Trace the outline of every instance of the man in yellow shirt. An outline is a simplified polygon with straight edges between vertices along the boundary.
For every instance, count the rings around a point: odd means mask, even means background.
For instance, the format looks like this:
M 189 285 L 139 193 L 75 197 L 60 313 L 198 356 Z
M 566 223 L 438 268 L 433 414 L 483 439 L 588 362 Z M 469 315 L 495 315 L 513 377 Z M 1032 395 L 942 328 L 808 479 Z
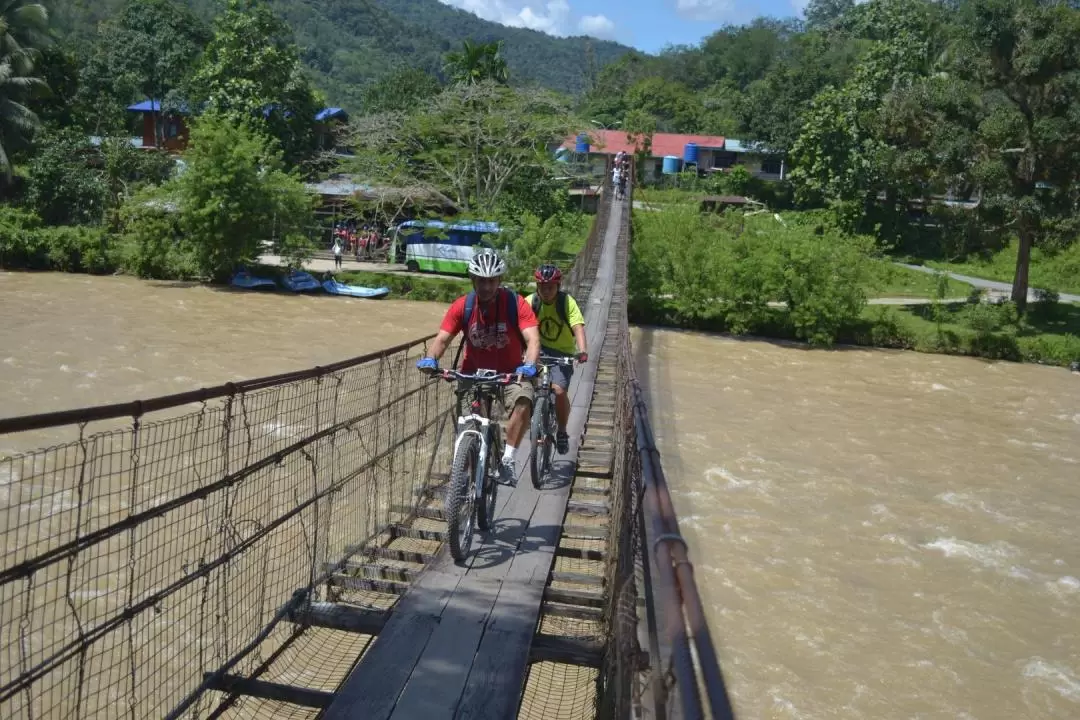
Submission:
M 574 298 L 560 289 L 562 273 L 556 265 L 546 264 L 538 267 L 534 274 L 538 291 L 527 298 L 539 323 L 542 354 L 564 357 L 576 356 L 579 363 L 587 362 L 587 343 L 583 316 Z M 556 448 L 559 454 L 568 453 L 569 439 L 566 429 L 570 411 L 570 403 L 567 392 L 574 369 L 574 365 L 555 365 L 550 368 L 551 387 L 555 397 L 555 409 L 558 427 L 556 438 Z

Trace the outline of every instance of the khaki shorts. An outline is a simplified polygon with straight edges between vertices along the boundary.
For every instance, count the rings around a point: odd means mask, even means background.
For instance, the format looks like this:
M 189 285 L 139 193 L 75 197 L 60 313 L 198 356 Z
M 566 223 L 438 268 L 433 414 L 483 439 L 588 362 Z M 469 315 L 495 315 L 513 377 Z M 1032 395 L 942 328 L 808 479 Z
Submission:
M 523 382 L 514 382 L 502 387 L 499 392 L 502 406 L 502 413 L 499 412 L 498 403 L 493 403 L 492 414 L 495 419 L 502 419 L 509 418 L 512 410 L 519 400 L 527 400 L 531 407 L 534 400 L 535 388 L 531 379 Z M 458 395 L 457 414 L 461 415 L 465 410 L 464 403 L 473 384 L 467 381 L 458 382 L 457 391 Z

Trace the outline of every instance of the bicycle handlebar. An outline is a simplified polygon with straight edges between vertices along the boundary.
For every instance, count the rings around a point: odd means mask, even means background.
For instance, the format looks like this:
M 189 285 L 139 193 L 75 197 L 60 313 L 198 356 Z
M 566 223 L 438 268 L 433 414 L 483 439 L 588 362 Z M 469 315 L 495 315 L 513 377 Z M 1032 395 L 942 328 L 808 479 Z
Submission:
M 433 374 L 449 382 L 457 380 L 466 380 L 475 382 L 481 384 L 509 384 L 513 382 L 516 375 L 512 373 L 496 373 L 486 370 L 480 370 L 475 373 L 471 374 L 462 373 L 458 371 L 450 369 L 442 369 Z
M 538 360 L 538 363 L 548 365 L 573 365 L 576 361 L 576 357 L 551 356 L 541 355 Z

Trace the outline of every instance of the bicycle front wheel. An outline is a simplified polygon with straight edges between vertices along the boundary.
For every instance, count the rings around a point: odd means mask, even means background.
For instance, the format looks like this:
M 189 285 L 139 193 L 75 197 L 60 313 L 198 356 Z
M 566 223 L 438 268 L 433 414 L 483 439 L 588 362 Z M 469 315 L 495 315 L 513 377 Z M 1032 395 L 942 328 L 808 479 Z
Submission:
M 449 478 L 445 506 L 448 542 L 453 559 L 458 562 L 463 561 L 471 546 L 473 531 L 474 505 L 474 493 L 471 481 L 475 476 L 480 463 L 479 440 L 475 435 L 468 435 L 461 443 L 454 458 Z

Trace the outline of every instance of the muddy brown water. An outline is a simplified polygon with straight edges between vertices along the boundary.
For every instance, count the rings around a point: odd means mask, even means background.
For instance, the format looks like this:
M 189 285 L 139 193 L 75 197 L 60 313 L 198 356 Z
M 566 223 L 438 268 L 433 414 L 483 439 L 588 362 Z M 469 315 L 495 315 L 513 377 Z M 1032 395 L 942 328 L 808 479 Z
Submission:
M 433 332 L 446 308 L 440 304 L 232 291 L 181 283 L 142 282 L 134 279 L 53 274 L 0 273 L 0 416 L 11 416 L 130 401 L 327 364 L 413 340 Z M 0 717 L 160 717 L 196 686 L 204 671 L 219 665 L 263 627 L 275 608 L 308 580 L 312 525 L 322 522 L 323 560 L 339 556 L 344 546 L 370 534 L 391 505 L 410 499 L 421 452 L 411 445 L 395 455 L 393 467 L 372 469 L 343 487 L 335 499 L 276 529 L 206 580 L 215 598 L 228 597 L 228 613 L 208 603 L 201 580 L 169 593 L 154 608 L 88 646 L 87 652 L 61 664 L 27 691 L 0 702 Z M 0 548 L 4 569 L 83 534 L 194 489 L 223 456 L 245 458 L 252 440 L 261 453 L 281 449 L 302 433 L 340 419 L 333 386 L 320 391 L 326 402 L 315 402 L 316 384 L 310 383 L 247 397 L 242 432 L 222 436 L 220 402 L 215 401 L 193 421 L 156 422 L 199 409 L 193 405 L 150 414 L 143 424 L 138 485 L 132 486 L 134 454 L 123 432 L 21 459 L 4 456 L 77 439 L 73 426 L 0 436 Z M 216 552 L 226 526 L 234 539 L 281 518 L 316 491 L 309 462 L 299 453 L 202 502 L 187 503 L 159 519 L 82 550 L 71 562 L 56 563 L 0 588 L 0 686 L 97 625 L 115 617 L 132 600 L 161 592 Z M 268 673 L 268 678 L 332 691 L 368 639 L 345 633 L 308 633 Z M 346 476 L 379 439 L 360 430 L 325 438 L 313 452 L 319 460 L 318 483 Z M 341 411 L 360 413 L 378 398 L 405 393 L 420 382 L 419 376 L 400 377 L 348 370 Z M 245 700 L 235 710 L 250 717 L 296 717 L 296 707 L 273 708 Z M 419 425 L 423 403 L 412 402 L 395 419 L 403 428 Z M 131 427 L 130 418 L 92 424 L 92 431 Z M 281 645 L 281 632 L 265 641 L 264 655 Z
M 813 351 L 790 345 L 644 328 L 633 333 L 639 371 L 649 386 L 654 427 L 736 711 L 740 718 L 1080 718 L 1080 377 L 1062 369 L 923 354 L 852 349 Z
M 1080 378 L 1061 369 L 918 354 L 860 350 L 808 351 L 794 346 L 670 331 L 634 330 L 640 372 L 650 391 L 654 424 L 736 710 L 742 718 L 1080 718 Z M 138 399 L 325 364 L 432 333 L 446 307 L 440 304 L 238 292 L 183 284 L 58 274 L 0 273 L 0 416 L 11 416 Z M 60 438 L 42 432 L 0 437 L 0 453 L 30 449 Z
M 0 273 L 0 418 L 137 400 L 235 381 L 309 368 L 372 352 L 434 333 L 447 306 L 391 299 L 373 300 L 214 288 L 190 283 L 145 281 L 126 277 L 103 277 L 56 273 Z M 25 434 L 0 438 L 0 453 L 35 447 L 58 436 Z

